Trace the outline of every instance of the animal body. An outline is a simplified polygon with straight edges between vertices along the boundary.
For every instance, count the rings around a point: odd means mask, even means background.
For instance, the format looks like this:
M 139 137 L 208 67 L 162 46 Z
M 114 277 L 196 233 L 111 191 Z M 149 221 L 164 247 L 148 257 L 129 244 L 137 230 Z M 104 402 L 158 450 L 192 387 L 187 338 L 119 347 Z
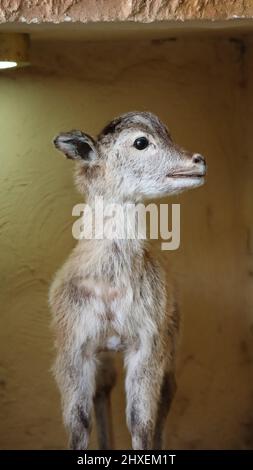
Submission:
M 115 382 L 113 355 L 114 351 L 123 351 L 126 370 L 125 388 L 127 401 L 126 414 L 128 427 L 131 433 L 133 450 L 160 449 L 162 444 L 162 434 L 167 414 L 176 389 L 175 376 L 175 362 L 179 324 L 179 313 L 171 286 L 166 286 L 164 273 L 145 241 L 136 239 L 81 239 L 51 284 L 49 297 L 53 318 L 57 355 L 53 371 L 61 394 L 64 421 L 69 433 L 69 448 L 82 450 L 87 448 L 91 429 L 91 417 L 94 406 L 97 420 L 99 446 L 102 450 L 112 448 L 109 411 L 110 392 Z M 146 112 L 130 112 L 115 119 L 105 127 L 96 139 L 81 131 L 73 131 L 59 134 L 54 141 L 55 147 L 75 162 L 75 182 L 80 192 L 86 196 L 86 202 L 93 208 L 97 196 L 102 197 L 105 204 L 115 202 L 124 206 L 130 202 L 135 204 L 146 199 L 168 196 L 203 184 L 206 166 L 204 158 L 199 154 L 192 154 L 182 149 L 174 143 L 165 125 L 153 114 Z

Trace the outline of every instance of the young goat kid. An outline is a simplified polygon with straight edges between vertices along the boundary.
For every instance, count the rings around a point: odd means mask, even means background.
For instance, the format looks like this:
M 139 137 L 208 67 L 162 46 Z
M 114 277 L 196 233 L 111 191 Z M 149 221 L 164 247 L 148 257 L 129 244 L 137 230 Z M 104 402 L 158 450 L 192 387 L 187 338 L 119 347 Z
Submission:
M 165 279 L 162 269 L 147 247 L 143 240 L 120 240 L 115 238 L 80 240 L 61 270 L 57 274 L 50 290 L 50 301 L 56 338 L 57 355 L 54 372 L 61 393 L 64 421 L 70 436 L 70 448 L 80 450 L 87 449 L 91 427 L 91 416 L 94 404 L 98 427 L 99 448 L 107 449 L 112 447 L 109 425 L 109 407 L 110 392 L 115 382 L 115 373 L 110 351 L 123 351 L 126 366 L 127 423 L 131 433 L 133 449 L 160 449 L 165 420 L 175 391 L 175 359 L 179 322 L 179 314 L 172 292 L 166 293 Z M 105 127 L 96 140 L 81 131 L 74 131 L 59 134 L 54 141 L 55 147 L 76 162 L 75 182 L 81 193 L 86 195 L 88 204 L 93 208 L 96 196 L 103 197 L 104 203 L 116 202 L 124 205 L 130 202 L 135 204 L 147 198 L 155 198 L 178 193 L 186 189 L 197 187 L 204 183 L 205 161 L 201 155 L 188 153 L 174 144 L 167 129 L 157 117 L 148 112 L 132 112 L 120 116 Z

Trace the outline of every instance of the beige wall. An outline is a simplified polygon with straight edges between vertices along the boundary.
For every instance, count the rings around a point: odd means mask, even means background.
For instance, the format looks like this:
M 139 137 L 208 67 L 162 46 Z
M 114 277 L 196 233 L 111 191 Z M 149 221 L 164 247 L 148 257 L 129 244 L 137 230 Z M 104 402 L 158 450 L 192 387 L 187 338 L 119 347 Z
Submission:
M 32 47 L 33 67 L 0 74 L 0 152 L 1 156 L 0 213 L 1 278 L 0 289 L 1 315 L 0 342 L 0 448 L 64 448 L 67 440 L 61 423 L 59 396 L 50 373 L 53 354 L 53 341 L 49 328 L 50 316 L 47 305 L 47 293 L 50 279 L 74 245 L 71 234 L 71 210 L 74 203 L 80 201 L 72 186 L 71 164 L 55 152 L 51 144 L 52 137 L 60 130 L 82 128 L 95 135 L 105 122 L 117 114 L 135 109 L 148 109 L 158 114 L 169 126 L 176 140 L 187 148 L 201 152 L 207 157 L 209 168 L 206 186 L 176 198 L 182 205 L 182 240 L 180 250 L 166 254 L 168 264 L 172 263 L 179 280 L 184 326 L 178 372 L 178 392 L 168 421 L 166 448 L 253 448 L 253 376 L 252 372 L 253 298 L 252 292 L 253 272 L 252 196 L 251 121 L 253 114 L 253 101 L 251 92 L 253 56 L 250 41 L 244 55 L 239 43 L 225 39 L 187 39 L 133 43 L 121 43 L 35 42 Z M 129 448 L 130 442 L 124 419 L 123 379 L 120 371 L 120 381 L 113 395 L 113 409 L 117 448 Z M 90 447 L 97 446 L 94 435 Z

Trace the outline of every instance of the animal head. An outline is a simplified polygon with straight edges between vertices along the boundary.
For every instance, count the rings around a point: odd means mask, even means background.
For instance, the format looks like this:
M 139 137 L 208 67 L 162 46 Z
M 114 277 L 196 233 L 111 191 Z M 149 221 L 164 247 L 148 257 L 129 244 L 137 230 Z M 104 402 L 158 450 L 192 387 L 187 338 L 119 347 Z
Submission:
M 204 157 L 197 153 L 189 153 L 174 143 L 165 125 L 153 113 L 143 112 L 131 112 L 122 115 L 110 122 L 101 132 L 96 139 L 81 131 L 74 130 L 69 132 L 59 134 L 54 140 L 55 147 L 64 153 L 66 157 L 76 162 L 75 182 L 81 193 L 87 194 L 91 197 L 97 195 L 116 201 L 137 201 L 149 198 L 156 198 L 179 193 L 184 190 L 197 187 L 203 184 L 206 166 Z

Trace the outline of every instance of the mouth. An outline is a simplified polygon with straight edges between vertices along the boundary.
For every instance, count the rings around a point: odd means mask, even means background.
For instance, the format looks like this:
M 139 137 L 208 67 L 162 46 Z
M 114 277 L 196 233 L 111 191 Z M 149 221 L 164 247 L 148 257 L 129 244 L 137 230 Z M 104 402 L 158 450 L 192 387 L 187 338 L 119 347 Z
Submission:
M 205 175 L 205 173 L 199 174 L 195 173 L 191 174 L 183 174 L 177 173 L 179 174 L 167 174 L 166 177 L 171 178 L 193 178 L 200 179 L 204 177 Z

